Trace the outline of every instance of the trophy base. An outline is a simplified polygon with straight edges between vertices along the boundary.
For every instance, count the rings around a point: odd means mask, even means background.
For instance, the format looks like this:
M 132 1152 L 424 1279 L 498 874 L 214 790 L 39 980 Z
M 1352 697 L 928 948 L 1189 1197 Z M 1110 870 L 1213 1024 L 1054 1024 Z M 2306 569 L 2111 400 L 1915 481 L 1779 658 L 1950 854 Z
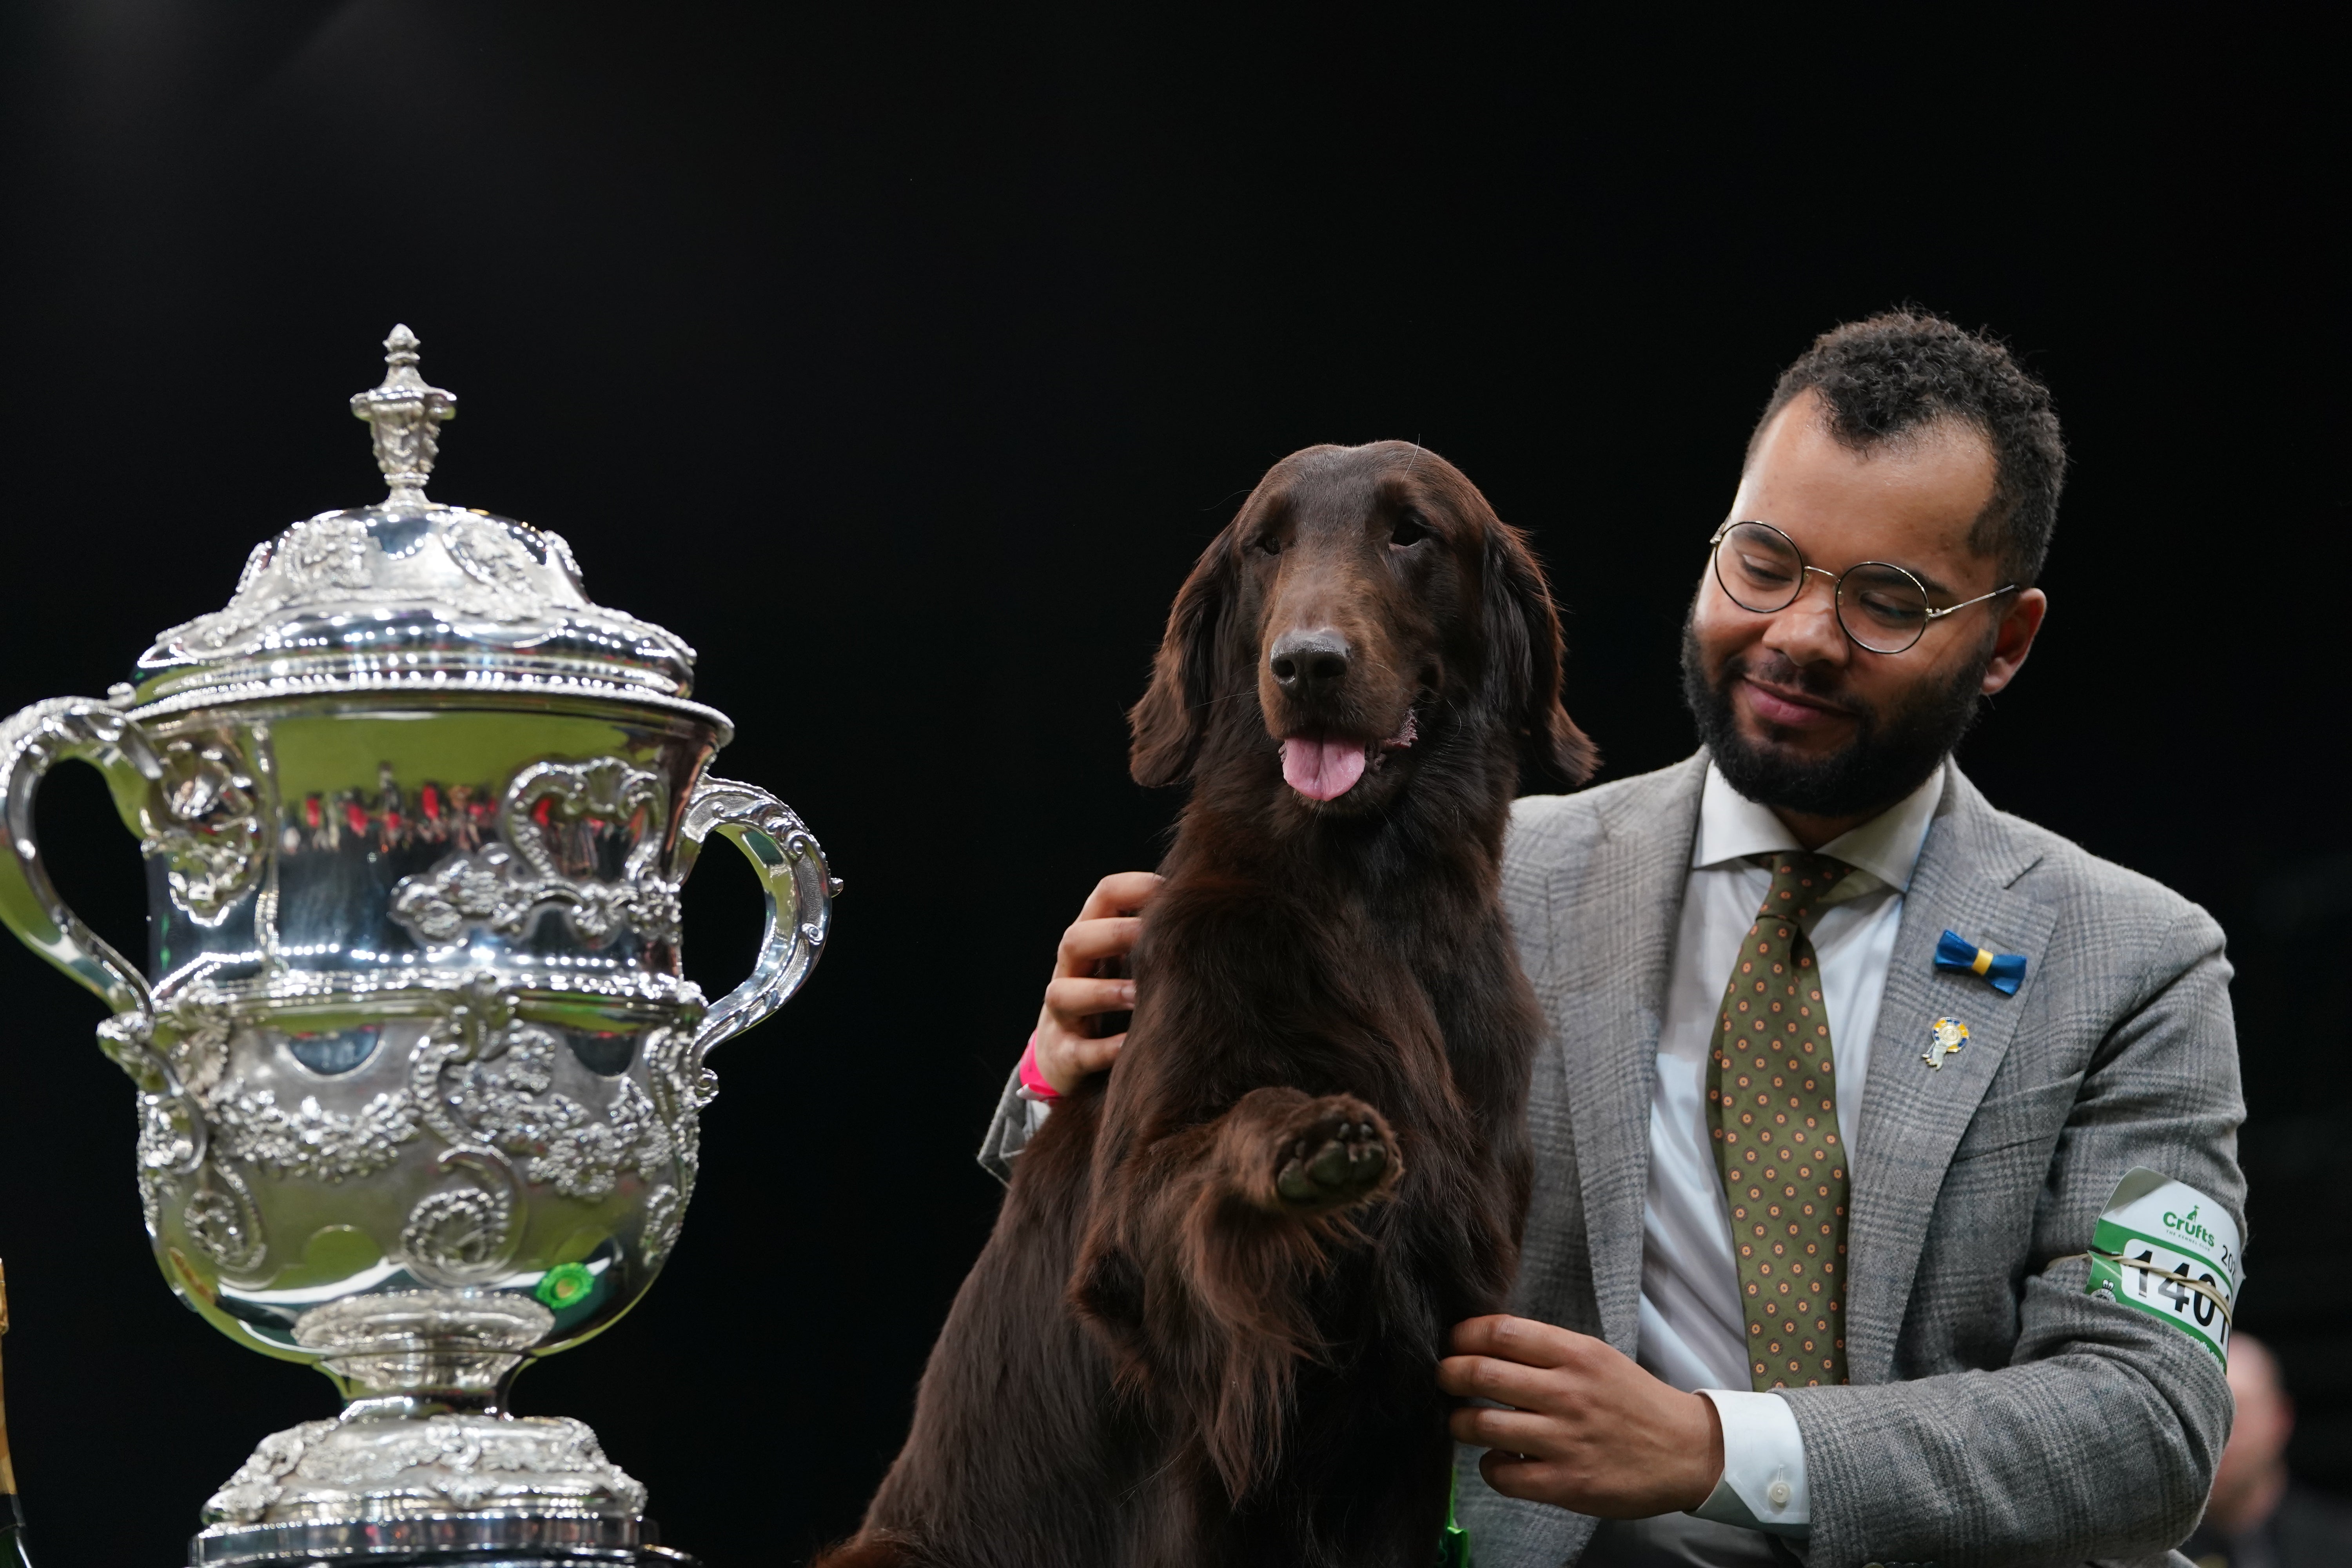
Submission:
M 646 1520 L 446 1515 L 365 1523 L 299 1523 L 210 1529 L 190 1542 L 189 1568 L 320 1568 L 345 1563 L 371 1568 L 586 1568 L 599 1563 L 615 1568 L 700 1568 L 698 1558 L 657 1544 L 658 1529 Z

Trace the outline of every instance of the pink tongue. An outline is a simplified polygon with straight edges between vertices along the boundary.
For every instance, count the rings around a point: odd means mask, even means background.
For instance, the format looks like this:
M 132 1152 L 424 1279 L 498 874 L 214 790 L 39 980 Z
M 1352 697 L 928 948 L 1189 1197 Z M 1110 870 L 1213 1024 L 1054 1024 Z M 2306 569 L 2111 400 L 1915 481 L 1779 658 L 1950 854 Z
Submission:
M 1311 799 L 1327 802 L 1345 793 L 1359 781 L 1368 763 L 1364 744 L 1360 741 L 1318 740 L 1295 735 L 1282 742 L 1282 757 L 1285 780 L 1293 788 Z

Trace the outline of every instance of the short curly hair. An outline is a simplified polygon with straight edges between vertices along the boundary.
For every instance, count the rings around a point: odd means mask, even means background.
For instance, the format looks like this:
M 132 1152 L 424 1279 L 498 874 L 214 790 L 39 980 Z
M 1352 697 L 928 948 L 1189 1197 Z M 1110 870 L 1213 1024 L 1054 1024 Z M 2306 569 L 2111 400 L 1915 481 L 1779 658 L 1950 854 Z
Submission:
M 1823 334 L 1782 374 L 1748 443 L 1749 457 L 1774 416 L 1808 390 L 1821 395 L 1828 413 L 1830 432 L 1843 446 L 1860 453 L 1947 418 L 1965 422 L 1986 438 L 1996 462 L 1994 495 L 1969 535 L 1972 550 L 1999 557 L 2002 580 L 2031 587 L 2038 578 L 2047 554 L 2066 468 L 2066 450 L 2048 388 L 2019 364 L 2002 343 L 1932 313 L 1906 309 L 1842 325 Z

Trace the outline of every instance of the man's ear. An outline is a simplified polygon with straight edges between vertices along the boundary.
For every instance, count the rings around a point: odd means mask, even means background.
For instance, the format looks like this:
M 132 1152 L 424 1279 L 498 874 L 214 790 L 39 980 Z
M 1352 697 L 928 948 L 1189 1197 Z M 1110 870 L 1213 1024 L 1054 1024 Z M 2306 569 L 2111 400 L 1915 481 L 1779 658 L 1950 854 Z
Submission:
M 1130 774 L 1139 785 L 1157 787 L 1179 784 L 1188 779 L 1204 732 L 1219 662 L 1218 651 L 1234 593 L 1233 528 L 1229 527 L 1204 552 L 1175 599 L 1147 692 L 1129 713 L 1131 733 Z
M 1519 531 L 1495 520 L 1489 526 L 1484 567 L 1484 617 L 1488 653 L 1486 696 L 1492 707 L 1517 730 L 1522 739 L 1522 761 L 1542 782 L 1571 788 L 1588 780 L 1599 762 L 1597 750 L 1565 711 L 1560 697 L 1564 643 L 1558 615 L 1538 562 Z

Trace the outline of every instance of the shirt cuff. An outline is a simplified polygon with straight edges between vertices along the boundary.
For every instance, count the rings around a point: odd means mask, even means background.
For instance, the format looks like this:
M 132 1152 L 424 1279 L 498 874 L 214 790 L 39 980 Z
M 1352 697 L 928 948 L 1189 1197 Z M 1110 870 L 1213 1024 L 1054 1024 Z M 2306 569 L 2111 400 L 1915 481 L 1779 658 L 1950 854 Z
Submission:
M 1042 1128 L 1052 1112 L 1050 1102 L 1035 1100 L 1024 1100 L 1024 1127 L 1022 1142 L 1024 1147 Z M 1793 1415 L 1790 1418 L 1793 1426 Z
M 1810 1500 L 1801 1434 L 1791 1408 L 1778 1394 L 1709 1389 L 1696 1391 L 1714 1404 L 1723 1430 L 1724 1471 L 1711 1495 L 1690 1514 L 1705 1520 L 1801 1539 L 1810 1535 Z

